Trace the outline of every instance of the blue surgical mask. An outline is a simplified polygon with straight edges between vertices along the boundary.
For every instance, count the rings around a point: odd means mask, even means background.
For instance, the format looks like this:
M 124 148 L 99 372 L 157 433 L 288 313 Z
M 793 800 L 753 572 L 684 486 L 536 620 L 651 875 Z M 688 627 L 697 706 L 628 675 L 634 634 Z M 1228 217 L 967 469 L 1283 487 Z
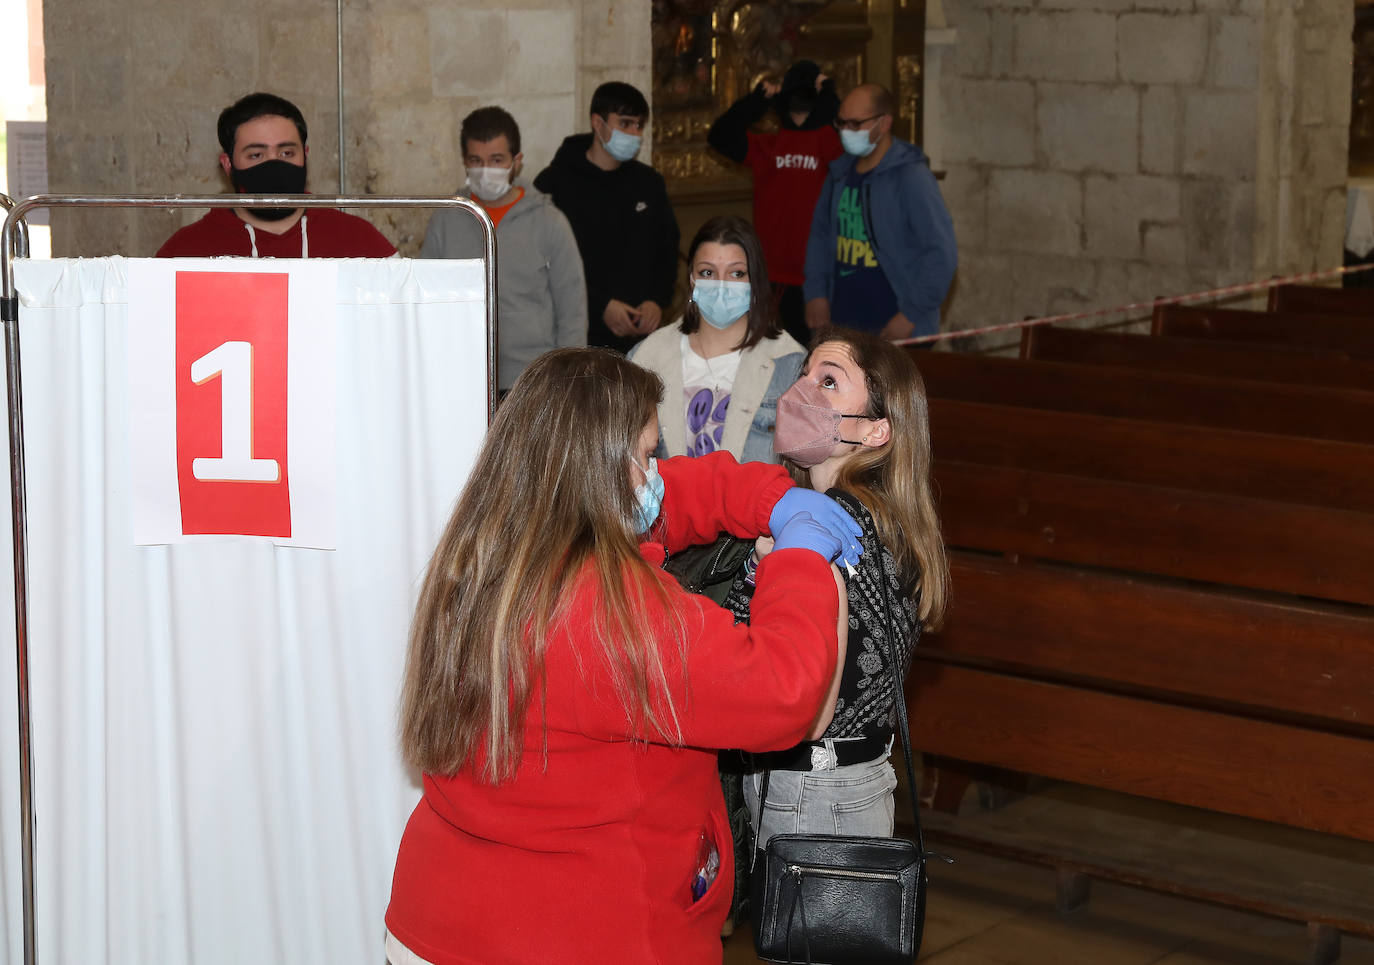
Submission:
M 873 151 L 876 145 L 870 138 L 870 132 L 866 130 L 853 131 L 846 129 L 839 131 L 845 153 L 859 157 L 866 157 Z
M 696 279 L 692 291 L 692 299 L 705 321 L 716 329 L 726 329 L 747 312 L 751 306 L 752 286 L 749 281 L 733 281 Z
M 608 140 L 604 141 L 603 145 L 609 154 L 618 161 L 625 162 L 634 158 L 640 149 L 643 136 L 637 135 L 631 135 L 620 129 L 615 129 Z
M 647 468 L 641 467 L 645 474 L 645 482 L 635 488 L 636 505 L 636 533 L 647 533 L 653 523 L 660 514 L 664 492 L 664 481 L 658 472 L 656 458 L 650 456 Z M 632 460 L 638 466 L 638 461 Z

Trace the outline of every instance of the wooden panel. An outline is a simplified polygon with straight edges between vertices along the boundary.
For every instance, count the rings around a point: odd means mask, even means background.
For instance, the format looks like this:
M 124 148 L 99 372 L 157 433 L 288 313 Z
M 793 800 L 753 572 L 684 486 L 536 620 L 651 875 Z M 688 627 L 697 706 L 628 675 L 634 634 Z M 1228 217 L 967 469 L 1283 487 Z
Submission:
M 1098 693 L 917 659 L 907 683 L 913 745 L 925 751 L 1193 806 L 1374 841 L 1374 765 L 1374 741 L 1115 695 Z
M 1232 310 L 1187 308 L 1166 305 L 1156 310 L 1152 331 L 1158 336 L 1198 338 L 1258 344 L 1286 345 L 1337 350 L 1359 357 L 1374 357 L 1374 320 L 1342 315 L 1286 314 Z
M 1374 446 L 1204 427 L 1185 426 L 1096 415 L 964 402 L 938 398 L 930 400 L 930 431 L 935 459 L 1013 467 L 1217 493 L 1232 493 L 1255 498 L 1374 513 Z
M 953 594 L 945 628 L 922 639 L 921 654 L 927 660 L 960 662 L 1048 680 L 1075 679 L 1089 685 L 1153 694 L 1198 705 L 1225 706 L 1272 719 L 1278 715 L 1299 716 L 1374 737 L 1374 610 L 1330 606 L 1229 591 L 1207 591 L 1189 586 L 1032 563 L 1012 564 L 956 551 L 951 558 Z
M 1033 360 L 1068 362 L 1227 378 L 1279 382 L 1354 389 L 1374 390 L 1374 363 L 1351 359 L 1345 354 L 1335 351 L 1289 346 L 1279 348 L 1205 339 L 1161 338 L 1046 326 L 1023 329 L 1022 357 Z
M 1249 381 L 1206 378 L 1199 376 L 1113 369 L 1103 367 L 912 350 L 931 397 L 1105 415 L 1154 421 L 1226 428 L 1374 444 L 1374 392 Z
M 1370 560 L 1374 560 L 1374 516 L 1313 507 L 953 462 L 940 462 L 935 467 L 945 539 L 950 546 L 1003 552 L 1092 566 L 1184 578 L 1362 604 L 1374 604 L 1374 580 L 1370 576 Z
M 1374 288 L 1337 288 L 1322 286 L 1296 285 L 1282 285 L 1270 288 L 1268 306 L 1270 312 L 1337 314 L 1374 318 Z
M 1355 933 L 1374 935 L 1374 902 L 1371 897 L 1374 845 L 1362 841 L 1267 823 L 1075 785 L 1061 784 L 993 810 L 971 809 L 957 816 L 927 813 L 921 816 L 927 840 L 959 844 L 1023 860 L 1170 893 L 1230 905 L 1303 923 L 1322 923 Z

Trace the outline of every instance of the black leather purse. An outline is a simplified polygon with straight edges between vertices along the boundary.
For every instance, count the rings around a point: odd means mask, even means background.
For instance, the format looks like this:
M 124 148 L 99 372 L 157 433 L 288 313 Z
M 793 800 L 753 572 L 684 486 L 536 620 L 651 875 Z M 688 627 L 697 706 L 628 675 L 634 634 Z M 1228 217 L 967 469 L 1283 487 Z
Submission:
M 816 834 L 775 834 L 755 856 L 751 899 L 756 953 L 764 961 L 821 965 L 909 963 L 917 957 L 922 939 L 927 881 L 925 858 L 938 856 L 924 851 L 904 694 L 900 653 L 894 643 L 891 662 L 896 696 L 897 728 L 902 744 L 916 840 Z M 889 590 L 883 582 L 889 625 L 897 627 Z M 761 816 L 766 802 L 769 773 L 763 773 L 759 809 Z
M 737 537 L 722 532 L 713 544 L 689 547 L 670 556 L 663 567 L 688 592 L 702 595 L 723 606 L 734 581 L 754 547 L 754 540 Z

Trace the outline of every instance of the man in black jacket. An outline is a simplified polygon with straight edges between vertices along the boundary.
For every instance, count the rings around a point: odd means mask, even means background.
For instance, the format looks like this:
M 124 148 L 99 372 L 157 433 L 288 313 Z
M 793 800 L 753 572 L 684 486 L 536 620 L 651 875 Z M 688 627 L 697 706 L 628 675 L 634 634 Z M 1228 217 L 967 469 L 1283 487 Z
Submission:
M 591 133 L 567 136 L 550 165 L 535 178 L 534 187 L 549 195 L 571 224 L 583 262 L 588 302 L 588 343 L 625 351 L 658 327 L 664 310 L 671 304 L 677 276 L 679 231 L 661 174 L 636 159 L 650 108 L 641 92 L 624 82 L 607 82 L 596 89 L 590 107 Z

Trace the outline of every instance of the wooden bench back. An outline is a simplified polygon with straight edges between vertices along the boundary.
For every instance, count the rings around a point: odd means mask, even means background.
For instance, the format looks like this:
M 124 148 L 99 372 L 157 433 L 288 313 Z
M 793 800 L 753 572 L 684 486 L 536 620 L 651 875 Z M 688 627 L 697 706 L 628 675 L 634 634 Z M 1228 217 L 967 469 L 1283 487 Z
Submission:
M 1307 829 L 1374 842 L 1374 769 L 1369 766 L 1371 741 L 1367 738 L 1135 697 L 1128 694 L 1041 681 L 964 666 L 917 659 L 906 684 L 912 740 L 924 752 Z
M 1374 722 L 1367 661 L 1374 650 L 1374 621 L 1368 611 L 1278 600 L 1062 567 L 1015 565 L 955 551 L 951 560 L 954 594 L 946 628 L 923 639 L 906 686 L 914 744 L 926 752 L 1374 842 L 1374 767 L 1368 766 Z
M 1078 681 L 1211 709 L 1244 709 L 1295 722 L 1321 720 L 1325 727 L 1374 738 L 1374 694 L 1371 690 L 1370 654 L 1374 654 L 1374 611 L 1230 591 L 1212 591 L 1191 585 L 1053 565 L 1018 564 L 955 551 L 951 559 L 953 594 L 947 622 L 940 632 L 923 639 L 920 652 L 927 658 L 978 664 L 987 669 L 1057 682 Z
M 1219 309 L 1163 306 L 1155 310 L 1152 333 L 1163 336 L 1210 339 L 1258 344 L 1323 348 L 1344 352 L 1354 357 L 1374 357 L 1374 320 L 1345 315 L 1290 314 Z
M 936 352 L 913 352 L 930 397 L 1086 413 L 1126 418 L 1374 444 L 1374 392 L 1251 381 L 1211 379 L 1202 376 Z
M 1369 445 L 1036 409 L 934 398 L 930 402 L 931 443 L 937 464 L 947 461 L 1022 469 L 1282 502 L 1288 502 L 1374 514 L 1374 445 Z
M 1374 606 L 1374 580 L 1370 579 L 1369 561 L 1374 559 L 1374 515 L 1319 507 L 977 464 L 937 461 L 933 472 L 939 492 L 943 534 L 949 546 L 1108 569 L 1164 576 Z
M 1280 285 L 1269 289 L 1268 310 L 1272 312 L 1352 315 L 1374 318 L 1374 288 L 1346 288 L 1304 285 Z
M 1278 347 L 1215 340 L 1175 337 L 1163 338 L 1038 325 L 1023 330 L 1021 354 L 1023 359 L 1066 362 L 1228 378 L 1374 390 L 1374 362 L 1353 359 L 1339 351 L 1290 346 Z

